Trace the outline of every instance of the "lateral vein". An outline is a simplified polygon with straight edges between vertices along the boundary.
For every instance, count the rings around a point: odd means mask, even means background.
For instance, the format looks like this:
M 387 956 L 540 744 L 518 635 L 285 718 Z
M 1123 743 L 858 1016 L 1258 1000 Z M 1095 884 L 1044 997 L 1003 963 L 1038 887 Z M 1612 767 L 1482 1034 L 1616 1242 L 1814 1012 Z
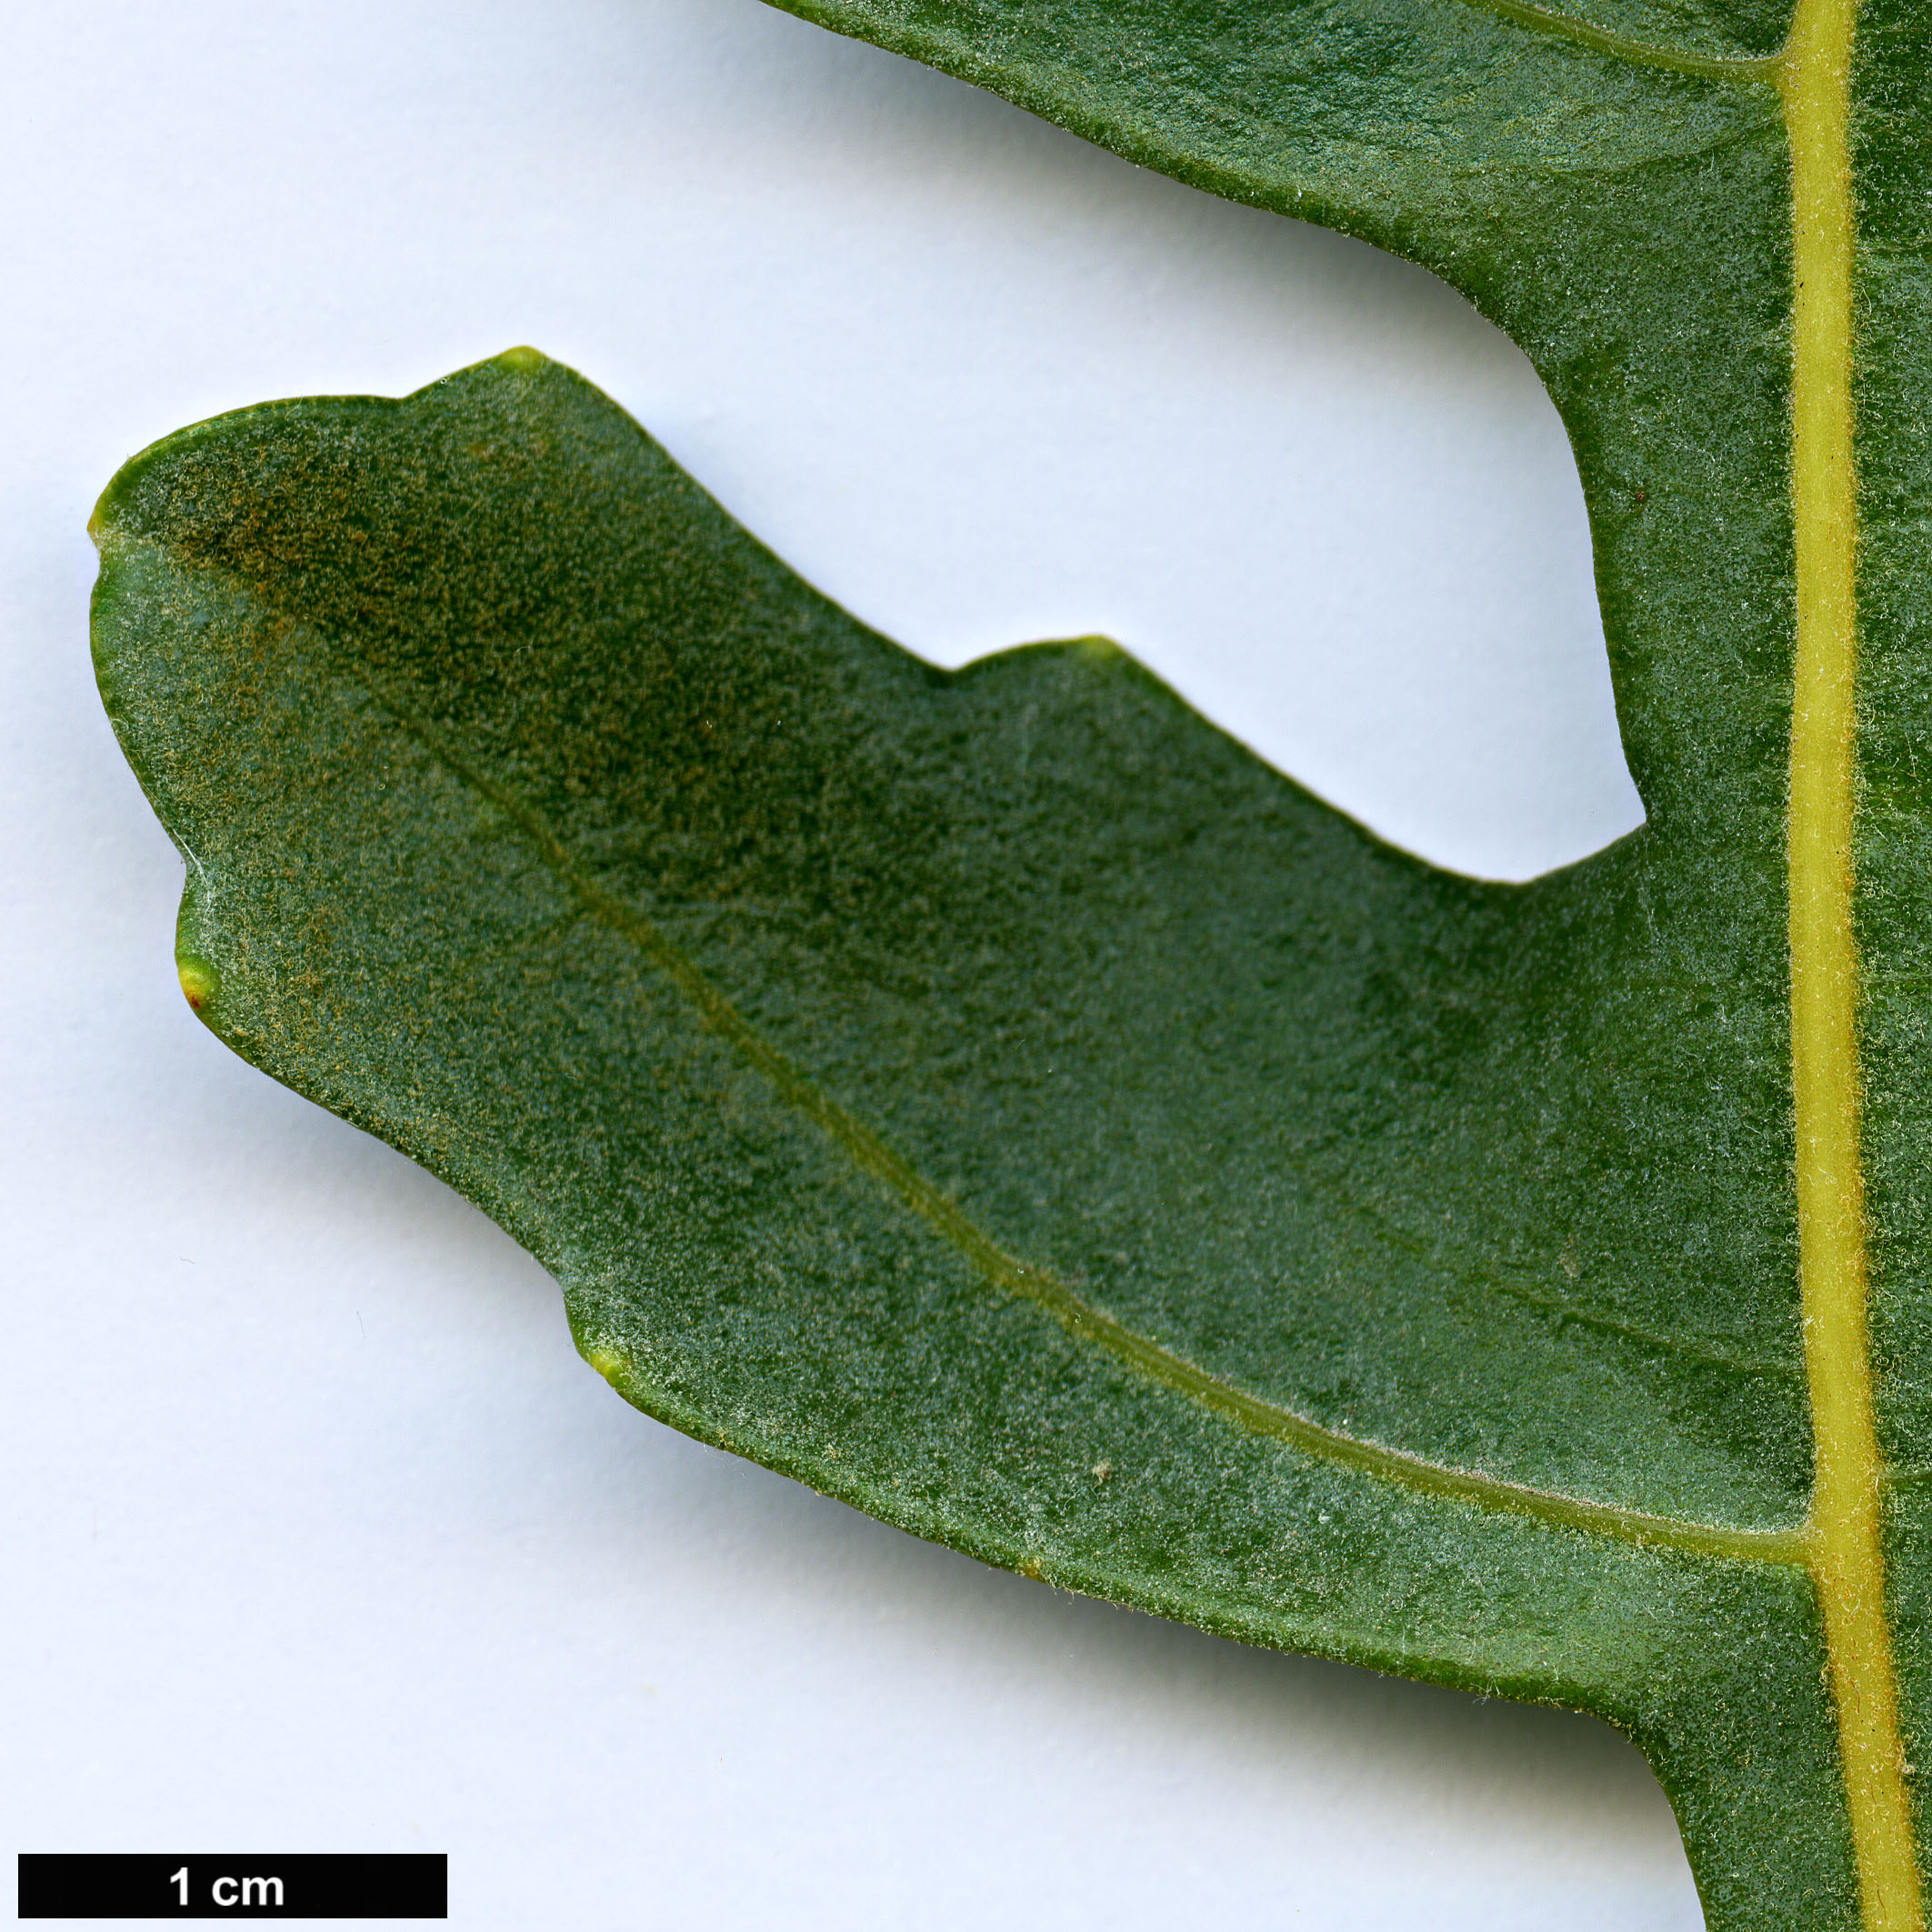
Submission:
M 1779 56 L 1716 56 L 1656 45 L 1619 35 L 1525 0 L 1463 0 L 1465 4 L 1541 33 L 1623 62 L 1707 78 L 1742 83 L 1774 83 L 1777 77 Z
M 1807 1560 L 1805 1530 L 1758 1530 L 1694 1522 L 1571 1497 L 1430 1461 L 1326 1427 L 1285 1406 L 1236 1387 L 1093 1306 L 1047 1272 L 1014 1258 L 869 1127 L 749 1024 L 700 967 L 646 916 L 586 873 L 539 813 L 465 757 L 358 666 L 353 673 L 389 715 L 439 761 L 515 821 L 587 913 L 633 942 L 683 993 L 711 1031 L 726 1041 L 781 1096 L 966 1257 L 992 1286 L 1033 1302 L 1070 1334 L 1238 1426 L 1414 1491 L 1647 1547 L 1671 1548 L 1707 1557 L 1796 1567 Z

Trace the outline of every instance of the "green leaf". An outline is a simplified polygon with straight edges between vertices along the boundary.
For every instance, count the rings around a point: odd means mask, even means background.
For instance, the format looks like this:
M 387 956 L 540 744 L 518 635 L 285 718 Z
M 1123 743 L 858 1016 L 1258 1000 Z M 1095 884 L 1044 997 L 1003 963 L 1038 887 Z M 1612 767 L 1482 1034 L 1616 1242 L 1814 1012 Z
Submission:
M 737 527 L 613 405 L 569 372 L 520 350 L 406 398 L 282 403 L 183 431 L 130 463 L 102 499 L 95 658 L 115 727 L 190 866 L 178 939 L 184 988 L 214 1031 L 250 1060 L 416 1156 L 496 1216 L 559 1277 L 586 1355 L 650 1413 L 986 1559 L 1241 1637 L 1600 1713 L 1637 1739 L 1674 1799 L 1711 1926 L 1917 1927 L 1926 1818 L 1911 1759 L 1932 1763 L 1932 1291 L 1924 1259 L 1932 836 L 1917 748 L 1927 729 L 1924 372 L 1932 355 L 1927 18 L 1906 0 L 1803 0 L 1795 24 L 1758 0 L 1598 0 L 1587 24 L 1506 0 L 797 0 L 792 10 L 952 70 L 1185 180 L 1357 234 L 1436 268 L 1524 345 L 1569 425 L 1590 507 L 1619 712 L 1647 824 L 1592 860 L 1523 887 L 1451 877 L 1384 846 L 1226 739 L 1104 639 L 1028 646 L 947 675 L 925 667 L 819 596 Z

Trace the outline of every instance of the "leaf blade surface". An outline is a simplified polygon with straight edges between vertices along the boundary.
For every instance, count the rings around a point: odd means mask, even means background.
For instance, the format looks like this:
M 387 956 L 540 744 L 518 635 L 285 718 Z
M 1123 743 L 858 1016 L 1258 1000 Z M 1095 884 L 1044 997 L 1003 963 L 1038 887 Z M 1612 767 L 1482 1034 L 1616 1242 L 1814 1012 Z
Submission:
M 1587 278 L 1512 272 L 1473 235 L 1467 189 L 1474 181 L 1542 245 L 1580 214 L 1611 255 L 1634 210 L 1523 192 L 1536 175 L 1596 173 L 1607 118 L 1641 149 L 1624 111 L 1636 86 L 1660 158 L 1689 124 L 1655 75 L 1778 86 L 1791 157 L 1792 456 L 1748 473 L 1703 440 L 1737 508 L 1775 509 L 1785 481 L 1797 538 L 1790 888 L 1799 1211 L 1808 1374 L 1818 1433 L 1811 1563 L 1824 1596 L 1867 1925 L 1917 1926 L 1924 1808 L 1907 1786 L 1927 1730 L 1923 1681 L 1905 1686 L 1905 1741 L 1893 1725 L 1895 1638 L 1917 1657 L 1915 1577 L 1927 1564 L 1906 1490 L 1921 1461 L 1925 1320 L 1919 1190 L 1927 1138 L 1910 967 L 1917 935 L 1890 916 L 1918 898 L 1923 803 L 1900 728 L 1919 708 L 1900 676 L 1920 648 L 1910 605 L 1922 601 L 1925 449 L 1917 425 L 1932 339 L 1924 280 L 1926 30 L 1920 7 L 1803 0 L 1772 55 L 1784 22 L 1677 9 L 1587 9 L 1587 19 L 1509 4 L 1490 13 L 1597 64 L 1585 119 L 1559 75 L 1515 76 L 1432 7 L 1405 9 L 1390 59 L 1380 9 L 1151 9 L 1096 0 L 1037 8 L 876 0 L 781 0 L 799 12 L 976 79 L 1128 154 L 1223 192 L 1349 228 L 1434 265 L 1504 323 L 1537 361 L 1570 426 L 1593 508 L 1612 656 L 1634 768 L 1657 696 L 1626 680 L 1643 629 L 1657 621 L 1679 654 L 1692 641 L 1669 622 L 1687 616 L 1714 638 L 1737 629 L 1721 566 L 1678 556 L 1663 572 L 1706 590 L 1708 612 L 1642 610 L 1643 576 L 1666 560 L 1617 556 L 1617 485 L 1659 451 L 1655 426 L 1625 421 L 1606 442 L 1603 414 L 1549 346 L 1588 308 L 1628 322 L 1644 309 L 1638 279 L 1593 305 Z M 1652 290 L 1711 289 L 1747 252 L 1774 259 L 1781 238 L 1719 205 L 1670 239 L 1672 184 L 1651 167 Z M 1487 147 L 1460 178 L 1430 178 L 1456 108 L 1492 124 Z M 1722 349 L 1712 340 L 1676 378 L 1680 405 L 1707 384 Z M 1600 337 L 1603 365 L 1629 379 L 1644 351 Z M 1296 89 L 1339 68 L 1326 109 L 1313 109 Z M 1637 774 L 1654 822 L 1668 766 Z M 1524 125 L 1557 139 L 1535 155 Z M 1782 430 L 1783 412 L 1760 411 L 1760 428 Z
M 1636 1736 L 1674 1797 L 1712 1924 L 1916 1926 L 1919 1908 L 1891 1673 L 1897 1639 L 1907 1745 L 1927 1735 L 1917 1331 L 1922 806 L 1912 748 L 1921 452 L 1907 408 L 1926 342 L 1911 8 L 1866 10 L 1848 95 L 1849 5 L 1808 0 L 1793 39 L 1762 9 L 1617 5 L 1576 23 L 1509 0 L 1300 7 L 804 0 L 791 9 L 950 68 L 1185 180 L 1356 232 L 1444 273 L 1528 349 L 1570 427 L 1590 508 L 1620 716 L 1647 825 L 1592 861 L 1521 888 L 1447 877 L 1385 847 L 1212 730 L 1103 640 L 1019 650 L 950 676 L 920 666 L 793 578 L 588 385 L 523 351 L 405 399 L 285 404 L 185 432 L 135 460 L 104 498 L 96 651 L 123 741 L 189 859 L 183 982 L 215 1029 L 262 1066 L 412 1152 L 497 1216 L 559 1276 L 585 1352 L 650 1411 L 978 1556 L 1235 1635 L 1597 1711 Z M 1857 512 L 1846 398 L 1859 387 Z
M 1032 648 L 949 676 L 919 666 L 812 593 L 734 526 L 612 405 L 556 366 L 513 355 L 405 400 L 279 405 L 184 433 L 131 465 L 104 501 L 96 639 L 104 691 L 137 769 L 191 861 L 180 947 L 203 1016 L 240 1052 L 429 1164 L 508 1226 L 563 1281 L 580 1344 L 635 1401 L 668 1419 L 973 1553 L 1236 1635 L 1602 1711 L 1646 1744 L 1687 1813 L 1738 1814 L 1738 1779 L 1709 1775 L 1771 1721 L 1788 1737 L 1743 1836 L 1777 1820 L 1775 1869 L 1755 1858 L 1740 1896 L 1845 1894 L 1815 1612 L 1789 1546 L 1802 1477 L 1793 1356 L 1592 1309 L 1556 1257 L 1567 1300 L 1504 1278 L 1506 1244 L 1446 1310 L 1373 1283 L 1405 1263 L 1441 1281 L 1432 1218 L 1494 1193 L 1496 1165 L 1475 1148 L 1472 1181 L 1441 1158 L 1499 1091 L 1548 1057 L 1554 987 L 1567 1027 L 1587 1024 L 1599 979 L 1570 983 L 1591 946 L 1656 946 L 1662 922 L 1597 915 L 1641 897 L 1654 828 L 1557 879 L 1519 889 L 1452 879 L 1385 848 L 1215 732 L 1117 652 L 1096 643 Z M 1329 1272 L 1359 1337 L 1437 1324 L 1378 1391 L 1351 1368 L 1345 1323 L 1282 1318 L 1294 1265 L 1305 1308 Z M 1216 1387 L 1494 1492 L 1461 1495 L 1258 1426 L 1202 1394 Z M 1576 1459 L 1574 1442 L 1639 1401 L 1653 1433 L 1622 1458 Z M 1777 1633 L 1774 1681 L 1743 1668 L 1713 1631 Z M 1576 1499 L 1660 1519 L 1616 1535 L 1562 1517 Z M 1352 1158 L 1381 1136 L 1380 1198 L 1349 1194 Z M 1674 1520 L 1746 1539 L 1732 1552 L 1671 1543 Z M 1277 1036 L 1326 1044 L 1330 1097 Z M 1423 1174 L 1401 1079 L 1436 1141 L 1432 1185 Z M 1471 1023 L 1471 986 L 1527 1019 Z M 1558 966 L 1539 965 L 1524 934 L 1554 930 Z M 976 1236 L 1044 1292 L 989 1267 Z M 1697 1008 L 1646 994 L 1680 1031 Z M 1352 1157 L 1321 1168 L 1324 1133 Z

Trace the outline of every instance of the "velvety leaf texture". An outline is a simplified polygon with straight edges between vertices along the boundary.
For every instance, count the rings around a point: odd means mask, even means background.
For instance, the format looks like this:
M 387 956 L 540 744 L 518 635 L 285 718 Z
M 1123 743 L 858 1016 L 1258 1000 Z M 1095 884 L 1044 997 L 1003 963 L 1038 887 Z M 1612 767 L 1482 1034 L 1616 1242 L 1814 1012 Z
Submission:
M 97 513 L 96 666 L 115 726 L 189 866 L 178 940 L 185 989 L 215 1032 L 250 1061 L 420 1159 L 496 1216 L 559 1278 L 584 1352 L 646 1410 L 958 1549 L 1232 1636 L 1600 1713 L 1637 1740 L 1673 1797 L 1712 1927 L 1917 1927 L 1923 1822 L 1912 1758 L 1932 1759 L 1932 1280 L 1927 1275 L 1932 820 L 1917 750 L 1932 723 L 1926 618 L 1927 18 L 1906 0 L 1786 15 L 1766 5 L 1609 4 L 1575 23 L 1504 0 L 799 0 L 791 10 L 945 67 L 1185 180 L 1368 237 L 1444 274 L 1524 345 L 1558 403 L 1584 475 L 1625 746 L 1648 822 L 1596 858 L 1526 886 L 1474 883 L 1396 853 L 1249 755 L 1103 638 L 1027 646 L 951 674 L 928 668 L 820 596 L 737 526 L 616 406 L 569 370 L 518 350 L 409 396 L 278 403 L 182 431 L 126 466 Z M 1844 773 L 1807 804 L 1807 637 L 1843 638 Z M 1832 500 L 1807 407 L 1856 385 L 1857 525 Z M 1856 219 L 1831 259 L 1805 195 L 1832 156 Z M 1808 1187 L 1840 1206 L 1857 1265 L 1833 1261 Z M 1857 624 L 1813 589 L 1857 556 Z M 1816 820 L 1825 886 L 1800 870 Z M 1838 365 L 1815 315 L 1846 317 Z

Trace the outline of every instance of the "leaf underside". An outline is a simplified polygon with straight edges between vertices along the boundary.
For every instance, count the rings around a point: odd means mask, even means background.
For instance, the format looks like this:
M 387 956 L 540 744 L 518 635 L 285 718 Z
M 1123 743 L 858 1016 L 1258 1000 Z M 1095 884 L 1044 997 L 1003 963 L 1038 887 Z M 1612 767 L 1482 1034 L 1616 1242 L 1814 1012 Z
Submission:
M 1389 848 L 1246 753 L 1105 639 L 1029 646 L 948 674 L 924 666 L 824 599 L 733 523 L 625 414 L 570 371 L 519 350 L 409 396 L 279 403 L 182 431 L 128 465 L 97 513 L 96 668 L 115 729 L 189 866 L 178 943 L 189 997 L 236 1052 L 425 1163 L 508 1227 L 562 1282 L 578 1345 L 633 1402 L 672 1423 L 985 1559 L 1247 1639 L 1600 1713 L 1637 1740 L 1672 1796 L 1713 1927 L 1853 1925 L 1859 1890 L 1817 1590 L 1801 1552 L 1814 1471 L 1794 1199 L 1785 810 L 1793 654 L 1790 159 L 1776 88 L 1724 69 L 1774 51 L 1787 24 L 1762 6 L 1604 5 L 1597 28 L 1687 53 L 1689 68 L 1579 40 L 1466 0 L 1322 5 L 856 0 L 792 9 L 948 67 L 1184 179 L 1346 228 L 1444 273 L 1530 352 L 1570 428 L 1589 502 L 1620 716 L 1647 824 L 1592 860 L 1523 887 L 1456 878 Z M 1907 1756 L 1932 1751 L 1926 1516 L 1932 1436 L 1921 1217 L 1928 818 L 1914 757 L 1932 695 L 1920 645 L 1923 266 L 1922 24 L 1901 0 L 1860 16 L 1860 1024 L 1878 1440 L 1889 1470 L 1887 1554 Z

